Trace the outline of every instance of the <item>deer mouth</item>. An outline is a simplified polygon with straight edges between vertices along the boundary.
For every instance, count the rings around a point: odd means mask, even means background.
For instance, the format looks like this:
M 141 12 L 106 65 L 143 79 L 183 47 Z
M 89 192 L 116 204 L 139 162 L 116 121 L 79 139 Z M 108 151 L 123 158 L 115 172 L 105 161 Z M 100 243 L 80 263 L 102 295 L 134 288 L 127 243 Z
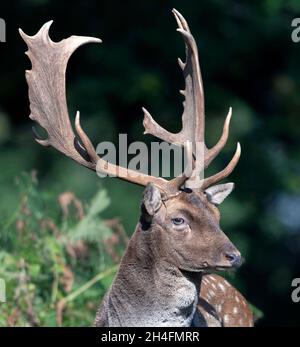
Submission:
M 212 271 L 225 271 L 232 268 L 232 265 L 226 264 L 214 265 L 208 264 L 206 261 L 203 265 L 205 268 L 205 270 Z
M 226 271 L 235 270 L 241 265 L 242 261 L 241 262 L 234 264 L 228 264 L 212 265 L 205 262 L 202 266 L 203 266 L 202 272 L 203 271 L 215 272 L 218 271 Z
M 221 271 L 232 271 L 236 270 L 242 265 L 243 261 L 243 259 L 242 259 L 238 262 L 233 264 L 227 265 L 219 265 L 211 267 L 210 266 L 210 270 Z

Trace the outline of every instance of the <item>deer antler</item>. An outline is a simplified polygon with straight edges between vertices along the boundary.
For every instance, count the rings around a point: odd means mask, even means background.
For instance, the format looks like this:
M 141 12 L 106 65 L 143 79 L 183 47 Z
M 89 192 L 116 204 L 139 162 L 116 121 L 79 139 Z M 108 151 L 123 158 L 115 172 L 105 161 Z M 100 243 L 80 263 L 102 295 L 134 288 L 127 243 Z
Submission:
M 145 132 L 153 135 L 165 141 L 182 146 L 187 141 L 192 141 L 193 145 L 193 152 L 195 156 L 195 142 L 203 141 L 204 133 L 204 117 L 199 115 L 204 115 L 204 99 L 202 82 L 198 59 L 198 53 L 196 44 L 194 39 L 185 20 L 179 12 L 173 9 L 173 13 L 177 22 L 179 27 L 177 31 L 181 33 L 184 39 L 186 46 L 186 61 L 184 64 L 179 58 L 178 61 L 183 72 L 185 81 L 185 90 L 179 91 L 185 97 L 184 110 L 182 117 L 182 130 L 176 134 L 168 132 L 155 122 L 148 111 L 144 108 L 144 122 Z
M 170 181 L 160 178 L 134 172 L 126 168 L 111 164 L 100 158 L 96 152 L 94 147 L 90 140 L 80 125 L 79 111 L 76 115 L 75 126 L 79 139 L 75 135 L 69 117 L 66 98 L 65 83 L 65 74 L 68 61 L 73 52 L 81 45 L 92 42 L 97 43 L 102 41 L 97 38 L 76 36 L 72 36 L 59 42 L 53 42 L 49 36 L 49 31 L 52 21 L 43 25 L 37 34 L 33 36 L 28 36 L 20 28 L 19 33 L 28 46 L 28 50 L 26 53 L 30 59 L 32 64 L 32 69 L 26 72 L 26 77 L 29 89 L 30 110 L 31 110 L 30 118 L 35 121 L 47 131 L 48 139 L 41 139 L 36 132 L 36 139 L 39 144 L 46 146 L 51 146 L 82 165 L 93 170 L 99 170 L 109 175 L 117 176 L 117 177 L 130 182 L 145 186 L 147 183 L 152 182 L 165 191 L 178 190 L 188 178 L 185 174 Z M 185 149 L 189 157 L 192 158 L 192 151 L 189 145 Z
M 184 17 L 175 9 L 172 10 L 178 25 L 177 31 L 180 32 L 184 39 L 186 50 L 186 61 L 184 62 L 178 59 L 179 64 L 183 72 L 185 83 L 185 90 L 181 91 L 185 98 L 184 105 L 184 111 L 182 117 L 182 130 L 176 134 L 168 132 L 156 123 L 148 111 L 144 109 L 144 123 L 145 132 L 153 135 L 165 141 L 182 146 L 187 141 L 192 141 L 193 155 L 196 160 L 195 170 L 192 176 L 195 177 L 199 176 L 204 170 L 219 153 L 225 145 L 228 138 L 230 121 L 232 113 L 232 109 L 230 108 L 224 124 L 222 135 L 216 145 L 209 150 L 205 144 L 205 123 L 204 94 L 201 73 L 199 63 L 197 46 L 194 38 Z M 201 183 L 201 189 L 207 188 L 210 185 L 228 176 L 233 170 L 239 159 L 241 150 L 238 142 L 235 155 L 226 168 L 214 176 L 204 179 Z M 204 158 L 203 163 L 199 163 L 202 153 Z M 197 146 L 200 146 L 200 150 L 197 154 Z M 185 184 L 189 185 L 189 179 Z
M 201 75 L 198 58 L 197 46 L 186 21 L 180 13 L 174 9 L 173 12 L 179 27 L 177 30 L 181 33 L 184 39 L 186 48 L 186 60 L 184 64 L 179 58 L 179 64 L 183 72 L 185 80 L 185 90 L 181 92 L 185 97 L 184 110 L 182 117 L 182 130 L 177 134 L 170 133 L 157 124 L 144 108 L 144 121 L 145 133 L 149 133 L 165 141 L 184 147 L 187 160 L 187 166 L 189 170 L 180 176 L 170 181 L 161 178 L 139 173 L 107 162 L 98 156 L 92 143 L 80 125 L 79 111 L 76 116 L 75 125 L 78 137 L 75 136 L 69 117 L 67 106 L 65 87 L 65 75 L 68 61 L 73 52 L 81 45 L 92 42 L 101 43 L 100 39 L 90 37 L 72 36 L 59 42 L 53 42 L 49 36 L 49 31 L 52 21 L 45 24 L 35 36 L 27 36 L 20 28 L 20 34 L 28 47 L 27 54 L 32 62 L 32 69 L 26 72 L 26 77 L 29 88 L 30 109 L 31 111 L 30 118 L 40 124 L 48 133 L 48 139 L 42 139 L 37 135 L 36 139 L 41 145 L 53 147 L 89 169 L 97 170 L 130 182 L 145 186 L 148 182 L 152 182 L 166 192 L 172 192 L 177 190 L 182 186 L 189 183 L 192 177 L 199 176 L 225 145 L 228 137 L 231 114 L 231 107 L 225 122 L 221 138 L 213 148 L 207 149 L 204 139 L 204 96 Z M 211 177 L 202 180 L 202 189 L 228 176 L 237 164 L 240 154 L 240 148 L 239 143 L 234 157 L 225 169 Z M 197 144 L 202 144 L 204 156 L 204 165 L 197 165 Z

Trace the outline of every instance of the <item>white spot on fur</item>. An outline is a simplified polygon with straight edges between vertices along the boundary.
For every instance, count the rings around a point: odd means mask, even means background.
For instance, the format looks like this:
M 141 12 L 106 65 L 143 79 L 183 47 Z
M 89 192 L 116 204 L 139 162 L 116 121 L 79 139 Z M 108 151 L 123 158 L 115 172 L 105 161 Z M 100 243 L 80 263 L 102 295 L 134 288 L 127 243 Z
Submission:
M 211 295 L 212 297 L 215 296 L 215 292 L 211 290 L 209 290 L 210 297 Z
M 229 315 L 226 314 L 224 317 L 224 322 L 227 323 L 229 322 Z
M 225 292 L 225 288 L 223 284 L 219 283 L 218 284 L 219 288 L 224 292 Z
M 210 294 L 206 294 L 205 298 L 207 302 L 208 301 L 212 299 L 211 298 Z
M 233 309 L 233 313 L 236 314 L 238 313 L 238 308 L 235 306 Z
M 211 287 L 215 290 L 216 290 L 216 287 L 214 283 L 211 283 Z
M 237 303 L 240 303 L 240 300 L 238 296 L 235 296 L 235 299 Z

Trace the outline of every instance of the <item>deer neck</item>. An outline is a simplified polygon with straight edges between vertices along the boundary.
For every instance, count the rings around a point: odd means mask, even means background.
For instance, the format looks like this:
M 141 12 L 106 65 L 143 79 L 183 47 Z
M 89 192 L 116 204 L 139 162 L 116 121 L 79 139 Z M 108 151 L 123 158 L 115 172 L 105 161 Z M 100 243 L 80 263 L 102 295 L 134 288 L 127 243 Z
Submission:
M 166 255 L 161 248 L 159 240 L 154 235 L 153 230 L 142 230 L 139 223 L 135 232 L 130 241 L 127 249 L 121 263 L 119 271 L 107 297 L 107 307 L 109 326 L 190 326 L 195 312 L 198 299 L 198 295 L 201 282 L 201 273 L 187 273 L 183 272 L 169 262 Z

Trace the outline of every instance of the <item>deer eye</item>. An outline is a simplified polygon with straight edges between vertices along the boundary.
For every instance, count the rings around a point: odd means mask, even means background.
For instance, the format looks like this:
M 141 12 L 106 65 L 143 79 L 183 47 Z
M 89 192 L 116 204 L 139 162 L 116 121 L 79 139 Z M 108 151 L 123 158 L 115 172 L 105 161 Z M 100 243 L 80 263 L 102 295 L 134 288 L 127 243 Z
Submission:
M 185 220 L 182 218 L 173 218 L 172 221 L 173 224 L 177 226 L 180 225 L 181 225 L 185 223 Z

